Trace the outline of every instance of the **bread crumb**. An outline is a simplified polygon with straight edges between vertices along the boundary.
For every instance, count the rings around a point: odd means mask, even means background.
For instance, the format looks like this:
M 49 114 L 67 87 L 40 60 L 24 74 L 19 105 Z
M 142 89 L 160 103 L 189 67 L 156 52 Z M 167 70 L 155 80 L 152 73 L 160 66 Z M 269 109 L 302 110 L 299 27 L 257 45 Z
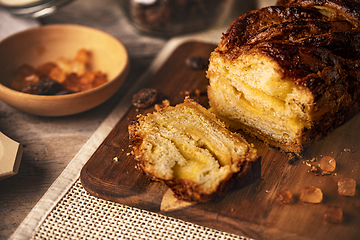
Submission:
M 155 108 L 156 111 L 158 111 L 162 108 L 169 106 L 170 106 L 170 101 L 167 99 L 166 99 L 162 101 L 162 104 L 155 104 L 154 108 Z

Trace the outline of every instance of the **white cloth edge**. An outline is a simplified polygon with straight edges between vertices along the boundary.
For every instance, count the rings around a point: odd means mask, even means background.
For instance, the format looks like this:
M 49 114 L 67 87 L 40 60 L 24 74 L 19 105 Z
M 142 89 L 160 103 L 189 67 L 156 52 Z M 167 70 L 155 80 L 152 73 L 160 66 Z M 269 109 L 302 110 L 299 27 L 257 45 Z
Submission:
M 45 193 L 11 236 L 10 240 L 27 239 L 31 238 L 47 216 L 80 176 L 80 172 L 82 168 L 116 124 L 126 112 L 131 104 L 132 95 L 138 91 L 146 82 L 162 65 L 168 58 L 176 47 L 187 41 L 191 41 L 192 40 L 217 44 L 220 40 L 221 34 L 223 29 L 214 29 L 202 34 L 190 35 L 174 38 L 170 40 L 163 48 L 153 62 L 147 71 L 144 72 L 118 104 L 95 131 L 89 139 Z

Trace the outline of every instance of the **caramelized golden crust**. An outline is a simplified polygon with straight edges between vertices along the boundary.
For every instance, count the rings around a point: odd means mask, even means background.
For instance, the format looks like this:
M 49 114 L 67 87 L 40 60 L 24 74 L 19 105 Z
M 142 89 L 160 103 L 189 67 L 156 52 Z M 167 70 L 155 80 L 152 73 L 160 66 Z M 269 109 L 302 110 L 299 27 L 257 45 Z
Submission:
M 336 17 L 343 18 L 358 24 L 357 22 L 360 21 L 360 2 L 357 0 L 278 0 L 276 4 L 278 6 L 298 6 L 306 8 L 314 8 L 320 10 L 323 14 L 330 15 L 335 15 Z
M 297 7 L 271 6 L 262 9 L 250 11 L 241 16 L 232 23 L 229 28 L 225 34 L 223 34 L 222 40 L 218 46 L 217 51 L 222 53 L 225 56 L 230 59 L 235 59 L 239 55 L 236 50 L 246 43 L 250 39 L 260 31 L 276 24 L 280 24 L 286 22 L 291 22 L 295 20 L 299 21 L 301 20 L 312 21 L 324 19 L 323 15 L 316 11 L 309 9 L 305 9 Z
M 271 6 L 262 9 L 250 11 L 241 16 L 232 23 L 227 31 L 223 36 L 221 41 L 215 51 L 224 57 L 233 60 L 237 58 L 242 53 L 241 48 L 250 45 L 255 45 L 262 42 L 276 41 L 278 40 L 295 44 L 306 45 L 312 45 L 318 47 L 326 47 L 332 50 L 337 50 L 339 54 L 344 50 L 355 57 L 359 57 L 359 34 L 358 21 L 350 22 L 334 15 L 326 16 L 314 9 L 310 9 L 294 6 L 287 7 L 285 6 Z
M 304 146 L 326 134 L 358 111 L 360 99 L 360 29 L 359 25 L 360 7 L 359 1 L 284 0 L 278 1 L 277 5 L 249 12 L 241 16 L 232 23 L 216 49 L 212 52 L 207 76 L 210 83 L 208 90 L 210 106 L 219 117 L 234 127 L 251 133 L 267 143 L 281 148 L 286 151 L 300 153 Z

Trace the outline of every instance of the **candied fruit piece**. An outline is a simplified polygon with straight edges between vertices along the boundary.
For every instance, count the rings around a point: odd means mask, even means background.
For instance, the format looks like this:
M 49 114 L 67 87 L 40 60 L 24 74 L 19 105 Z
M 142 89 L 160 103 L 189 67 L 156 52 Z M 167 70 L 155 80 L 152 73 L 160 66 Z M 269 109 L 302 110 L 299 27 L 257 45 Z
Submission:
M 79 82 L 78 76 L 75 74 L 69 74 L 64 82 L 62 83 L 65 89 L 70 90 L 75 92 L 79 92 L 80 85 Z
M 81 84 L 90 84 L 94 81 L 95 77 L 95 73 L 93 72 L 87 72 L 85 73 L 80 77 L 79 82 Z
M 333 157 L 327 156 L 323 156 L 325 157 L 322 157 L 320 161 L 319 166 L 323 171 L 329 172 L 333 172 L 335 170 L 336 166 L 336 161 Z
M 25 81 L 24 82 L 23 78 L 17 78 L 11 82 L 10 87 L 11 88 L 18 91 L 21 91 L 22 88 L 26 86 Z
M 18 69 L 16 78 L 10 83 L 10 87 L 16 90 L 34 94 L 47 94 L 43 86 L 45 82 L 42 82 L 38 84 L 33 84 L 27 85 L 30 83 L 36 83 L 43 80 L 52 79 L 63 85 L 62 94 L 66 94 L 88 90 L 100 86 L 108 81 L 106 74 L 99 71 L 94 72 L 88 71 L 91 53 L 85 49 L 80 49 L 72 60 L 67 60 L 61 56 L 55 61 L 48 62 L 41 65 L 36 69 L 28 64 L 21 65 Z M 52 84 L 50 88 L 56 85 Z M 45 85 L 49 85 L 47 81 Z
M 350 178 L 341 178 L 338 182 L 338 192 L 340 195 L 349 196 L 354 196 L 355 194 L 356 186 L 356 182 L 354 179 Z
M 66 74 L 70 74 L 72 70 L 71 62 L 66 59 L 63 57 L 59 57 L 56 61 L 57 66 L 61 68 Z
M 73 61 L 72 62 L 72 72 L 77 74 L 79 76 L 83 75 L 86 72 L 87 68 L 87 64 L 89 60 L 90 56 L 89 52 L 84 49 L 80 49 L 77 53 Z
M 83 49 L 79 49 L 74 59 L 74 61 L 81 62 L 85 63 L 89 61 L 90 57 L 90 52 L 89 52 L 85 49 L 81 48 Z
M 343 218 L 343 212 L 341 207 L 335 206 L 327 206 L 325 209 L 324 217 L 326 222 L 333 223 L 341 223 Z
M 40 79 L 38 75 L 36 74 L 32 74 L 27 76 L 24 78 L 24 79 L 26 83 L 35 83 L 40 81 Z
M 300 189 L 300 198 L 303 202 L 314 203 L 319 203 L 322 201 L 323 197 L 323 193 L 322 193 L 321 189 L 317 188 L 313 186 L 306 186 Z
M 28 64 L 24 64 L 20 66 L 17 70 L 17 74 L 24 76 L 30 75 L 35 73 L 36 72 L 35 68 Z
M 87 83 L 89 84 L 79 84 L 79 90 L 77 91 L 81 92 L 92 89 L 93 88 L 91 84 L 92 83 Z
M 280 190 L 282 191 L 277 192 L 276 197 L 277 195 L 277 200 L 282 203 L 289 203 L 293 200 L 293 196 L 290 190 L 286 189 L 284 190 Z
M 86 70 L 86 65 L 84 63 L 78 62 L 73 62 L 72 67 L 72 73 L 76 73 L 79 76 L 83 76 L 81 75 L 85 74 Z
M 95 77 L 93 82 L 92 83 L 92 87 L 94 88 L 99 86 L 107 82 L 108 81 L 107 77 L 108 76 L 100 71 L 98 71 L 95 73 Z
M 61 69 L 60 67 L 56 66 L 53 68 L 52 68 L 48 76 L 50 78 L 59 82 L 59 83 L 63 83 L 66 80 L 67 76 L 66 72 Z
M 85 91 L 93 88 L 92 85 L 93 82 L 95 78 L 95 73 L 93 72 L 85 72 L 79 79 L 79 91 Z
M 52 62 L 48 62 L 43 64 L 38 67 L 37 67 L 36 71 L 39 76 L 41 80 L 44 79 L 48 78 L 49 75 L 52 69 L 57 67 L 58 66 L 54 63 Z
M 20 91 L 29 83 L 32 82 L 36 82 L 40 80 L 38 79 L 40 78 L 36 77 L 36 72 L 34 68 L 30 65 L 26 64 L 22 64 L 17 70 L 15 79 L 11 82 L 10 87 L 15 90 Z

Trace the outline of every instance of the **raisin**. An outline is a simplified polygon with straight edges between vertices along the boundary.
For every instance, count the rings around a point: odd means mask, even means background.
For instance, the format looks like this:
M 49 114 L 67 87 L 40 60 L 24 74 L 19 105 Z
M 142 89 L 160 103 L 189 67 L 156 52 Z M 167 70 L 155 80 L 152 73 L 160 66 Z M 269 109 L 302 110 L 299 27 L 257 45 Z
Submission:
M 22 92 L 27 93 L 39 95 L 55 95 L 55 94 L 63 89 L 62 85 L 58 82 L 52 79 L 48 78 L 37 82 L 33 82 L 26 85 L 22 90 Z
M 143 88 L 145 89 L 142 89 L 137 93 L 133 95 L 132 102 L 133 105 L 138 108 L 147 108 L 151 106 L 160 100 L 160 95 L 156 89 L 147 88 Z

